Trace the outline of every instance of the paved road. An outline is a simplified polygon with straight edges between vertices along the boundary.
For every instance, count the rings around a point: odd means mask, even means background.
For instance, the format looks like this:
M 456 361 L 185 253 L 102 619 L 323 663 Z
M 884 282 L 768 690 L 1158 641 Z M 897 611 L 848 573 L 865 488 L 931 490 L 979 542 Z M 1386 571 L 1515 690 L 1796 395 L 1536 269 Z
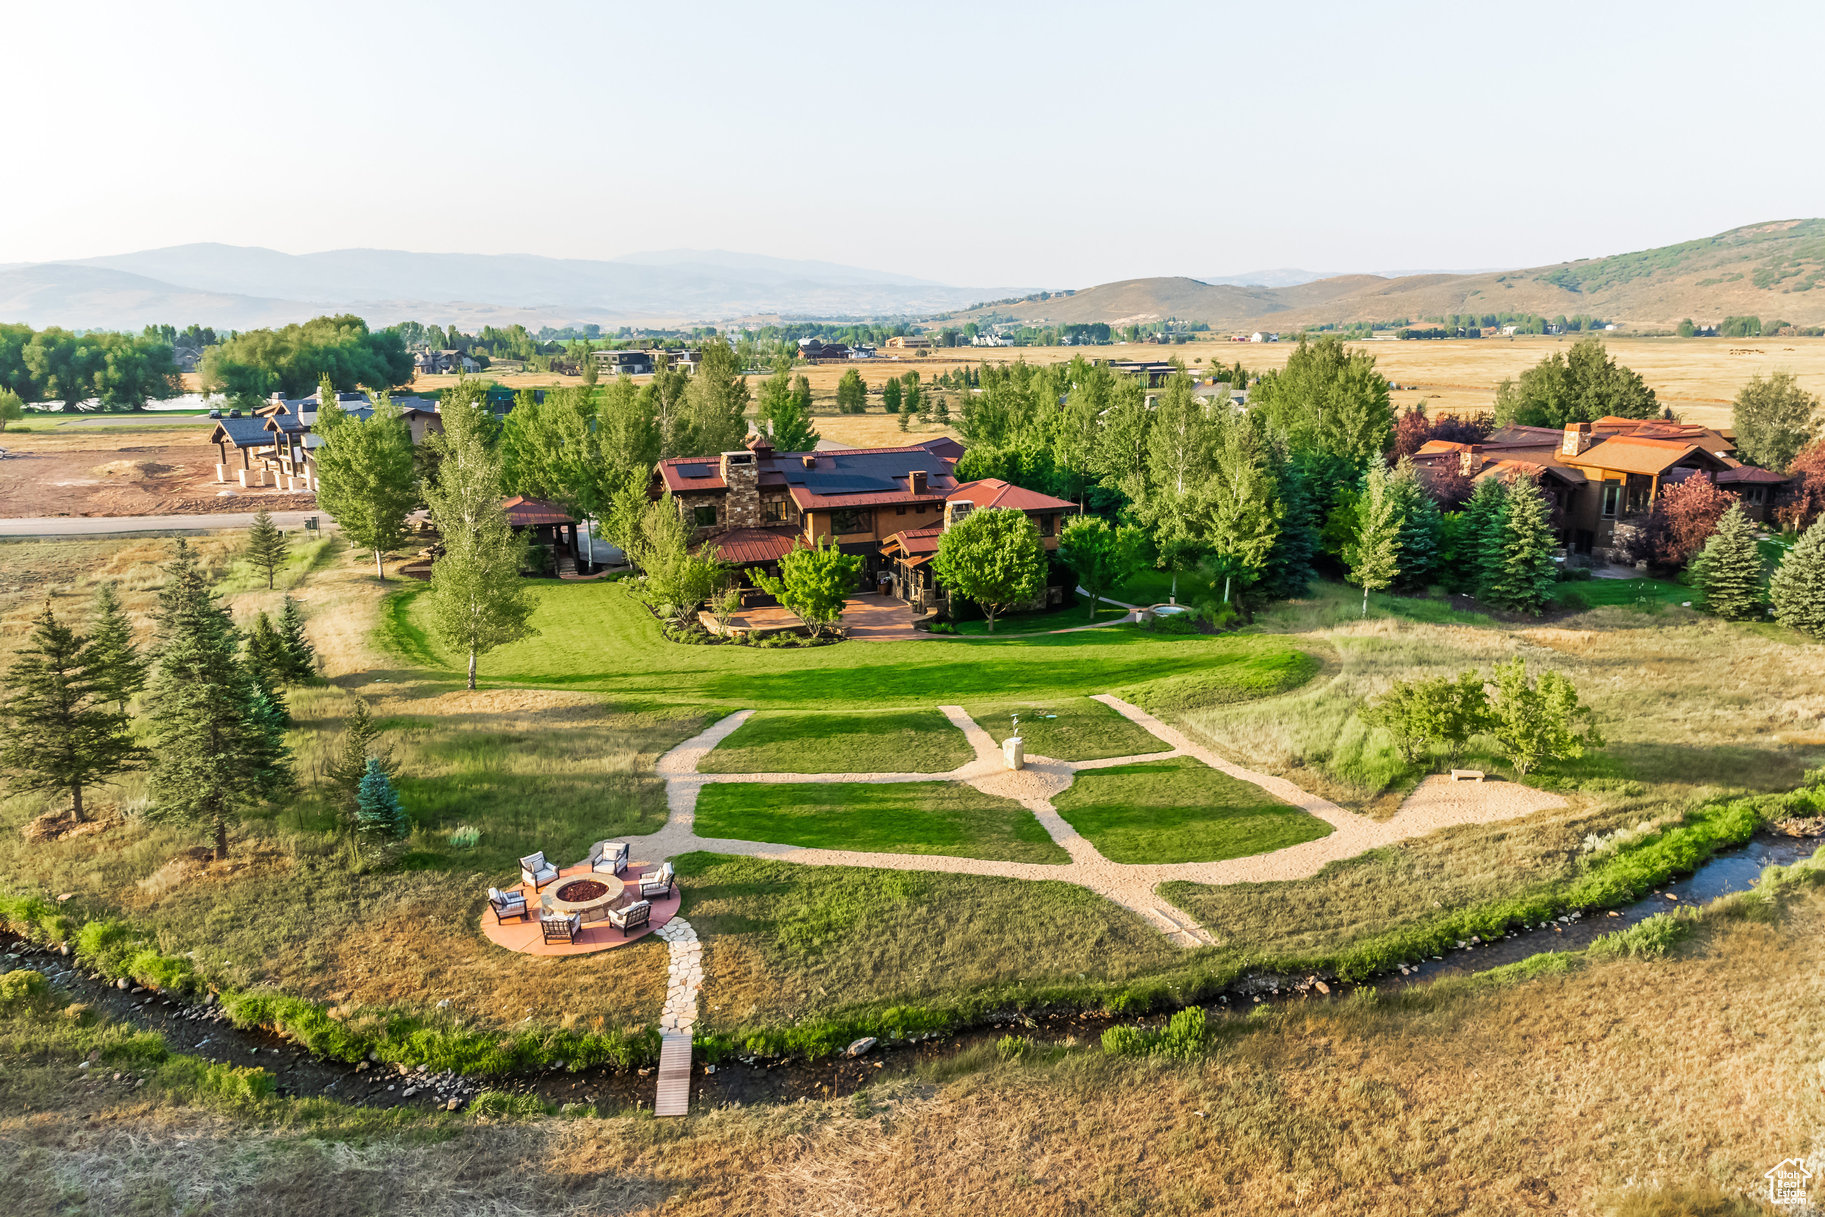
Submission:
M 248 527 L 254 518 L 254 512 L 225 512 L 221 513 L 115 517 L 0 518 L 0 537 L 61 537 L 171 531 L 203 532 L 221 529 L 240 529 Z M 273 520 L 281 529 L 301 528 L 306 517 L 317 517 L 320 528 L 329 529 L 335 525 L 326 514 L 319 511 L 283 511 L 271 513 Z
M 138 426 L 150 424 L 190 425 L 207 424 L 217 421 L 201 415 L 148 412 L 143 414 L 121 415 L 65 415 L 60 413 L 30 414 L 18 421 L 25 424 L 54 423 L 61 427 Z

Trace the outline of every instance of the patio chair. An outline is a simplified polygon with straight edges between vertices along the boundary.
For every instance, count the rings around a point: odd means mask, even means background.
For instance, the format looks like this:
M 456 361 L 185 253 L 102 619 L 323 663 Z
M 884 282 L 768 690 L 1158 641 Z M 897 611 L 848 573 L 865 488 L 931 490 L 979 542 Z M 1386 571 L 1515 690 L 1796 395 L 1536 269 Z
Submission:
M 635 928 L 646 927 L 650 922 L 651 907 L 650 901 L 640 900 L 619 909 L 608 909 L 607 919 L 611 925 L 622 929 L 625 937 Z
M 663 897 L 670 896 L 674 887 L 675 876 L 672 864 L 666 861 L 657 871 L 651 872 L 641 878 L 639 882 L 639 893 L 642 898 Z
M 497 924 L 502 924 L 507 917 L 516 916 L 523 920 L 530 916 L 524 892 L 516 891 L 504 893 L 492 887 L 488 891 L 488 901 L 497 918 Z
M 559 877 L 559 871 L 557 866 L 548 862 L 541 851 L 521 858 L 522 878 L 535 891 Z
M 625 870 L 629 862 L 630 848 L 626 843 L 609 841 L 598 841 L 591 849 L 588 860 L 592 873 L 611 873 L 619 875 Z
M 568 916 L 543 916 L 540 922 L 544 942 L 548 944 L 556 942 L 569 944 L 574 941 L 581 928 L 580 914 L 572 914 Z

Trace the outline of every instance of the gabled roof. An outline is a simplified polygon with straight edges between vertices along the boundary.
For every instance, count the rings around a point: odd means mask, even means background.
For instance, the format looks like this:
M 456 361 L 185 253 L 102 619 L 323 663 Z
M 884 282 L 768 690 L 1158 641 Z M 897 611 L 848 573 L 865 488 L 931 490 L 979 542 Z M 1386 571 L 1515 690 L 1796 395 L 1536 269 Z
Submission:
M 1028 511 L 1045 511 L 1075 509 L 1074 503 L 1016 486 L 1001 479 L 987 478 L 960 485 L 945 498 L 951 501 L 961 500 L 970 502 L 980 508 L 1005 507 Z
M 521 527 L 552 524 L 567 524 L 576 522 L 574 518 L 558 505 L 542 500 L 532 499 L 525 496 L 514 496 L 504 500 L 502 505 L 512 527 Z
M 1720 486 L 1731 485 L 1775 485 L 1784 484 L 1789 481 L 1789 477 L 1768 469 L 1750 466 L 1736 466 L 1716 473 L 1713 478 L 1714 482 Z
M 274 439 L 267 429 L 267 420 L 257 417 L 224 418 L 217 421 L 209 441 L 213 444 L 228 442 L 238 449 L 262 448 L 272 446 Z
M 779 453 L 763 442 L 750 443 L 760 487 L 787 491 L 800 510 L 839 508 L 941 501 L 956 484 L 951 471 L 959 446 L 949 439 L 910 446 Z M 726 491 L 719 457 L 678 457 L 660 461 L 655 471 L 658 482 L 673 493 L 718 493 Z M 916 471 L 925 474 L 925 489 L 915 492 L 909 476 Z
M 923 527 L 898 531 L 892 534 L 882 543 L 881 554 L 891 556 L 896 552 L 904 556 L 907 566 L 917 566 L 929 561 L 938 550 L 943 531 L 942 524 L 934 524 Z
M 1580 455 L 1563 454 L 1558 458 L 1563 464 L 1645 475 L 1657 475 L 1691 457 L 1698 456 L 1705 466 L 1720 469 L 1729 467 L 1724 459 L 1693 442 L 1640 437 L 1633 435 L 1617 435 L 1599 441 Z

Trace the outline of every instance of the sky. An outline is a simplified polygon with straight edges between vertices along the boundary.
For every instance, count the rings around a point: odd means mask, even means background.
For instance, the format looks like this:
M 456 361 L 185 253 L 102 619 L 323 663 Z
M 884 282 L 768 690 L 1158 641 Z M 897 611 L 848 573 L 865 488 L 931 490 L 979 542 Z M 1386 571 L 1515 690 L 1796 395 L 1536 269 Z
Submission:
M 207 240 L 301 253 L 347 247 L 606 258 L 653 249 L 710 248 L 847 263 L 967 286 L 1074 287 L 1149 274 L 1209 277 L 1283 266 L 1330 272 L 1524 266 L 1670 244 L 1762 220 L 1825 214 L 1825 163 L 1804 135 L 1817 117 L 1812 62 L 1825 44 L 1825 6 L 1597 3 L 1558 9 L 1466 4 L 875 4 L 353 3 L 53 3 L 0 0 L 9 181 L 0 190 L 0 263 L 80 258 Z

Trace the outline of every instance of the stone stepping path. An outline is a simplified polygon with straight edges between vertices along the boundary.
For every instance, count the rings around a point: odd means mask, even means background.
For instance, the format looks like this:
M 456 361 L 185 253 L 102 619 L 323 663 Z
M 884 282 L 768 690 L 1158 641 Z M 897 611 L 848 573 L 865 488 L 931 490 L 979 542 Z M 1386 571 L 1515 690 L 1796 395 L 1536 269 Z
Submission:
M 682 1116 L 688 1113 L 693 1032 L 702 980 L 702 946 L 693 927 L 684 918 L 674 918 L 656 932 L 656 936 L 667 942 L 669 955 L 667 994 L 661 1016 L 662 1045 L 655 1106 L 655 1116 Z

